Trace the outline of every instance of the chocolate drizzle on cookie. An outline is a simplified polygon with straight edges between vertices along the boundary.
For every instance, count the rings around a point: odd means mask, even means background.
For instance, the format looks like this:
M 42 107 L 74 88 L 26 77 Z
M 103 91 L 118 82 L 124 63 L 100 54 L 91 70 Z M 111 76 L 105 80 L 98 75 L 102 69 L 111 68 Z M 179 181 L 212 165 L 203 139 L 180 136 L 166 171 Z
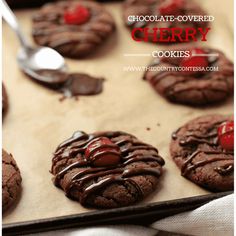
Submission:
M 154 70 L 153 68 L 145 72 L 143 79 L 148 81 L 157 92 L 169 100 L 173 102 L 194 106 L 198 106 L 220 102 L 221 102 L 233 94 L 233 87 L 234 69 L 233 64 L 223 53 L 218 50 L 207 48 L 200 48 L 207 54 L 214 54 L 219 56 L 212 58 L 212 55 L 208 57 L 209 66 L 219 67 L 219 70 L 209 72 L 205 71 L 200 74 L 185 74 L 175 68 L 179 66 L 181 58 L 172 58 L 174 57 L 166 58 L 160 58 L 159 62 L 151 63 L 150 68 L 154 66 Z M 167 68 L 173 68 L 173 70 L 168 70 L 164 71 L 160 69 L 164 67 Z M 191 47 L 182 49 L 180 50 L 186 51 L 191 50 Z M 180 49 L 175 49 L 179 51 Z
M 33 19 L 33 27 L 32 34 L 34 39 L 37 44 L 54 48 L 57 51 L 64 56 L 75 58 L 85 57 L 89 54 L 94 52 L 96 48 L 104 42 L 111 34 L 114 31 L 115 25 L 113 18 L 100 4 L 92 1 L 84 1 L 60 1 L 47 4 L 34 14 Z M 82 24 L 68 24 L 65 22 L 64 15 L 66 11 L 76 8 L 79 4 L 80 5 L 88 9 L 90 15 L 89 20 Z
M 208 164 L 221 161 L 228 161 L 230 162 L 222 165 L 224 166 L 219 166 L 214 168 L 215 171 L 221 175 L 227 175 L 232 173 L 234 160 L 233 158 L 234 152 L 224 150 L 218 143 L 217 128 L 220 124 L 227 120 L 222 120 L 214 123 L 210 130 L 192 130 L 185 133 L 179 134 L 181 128 L 172 134 L 172 139 L 178 141 L 180 146 L 185 147 L 189 149 L 188 154 L 183 163 L 181 167 L 181 174 L 186 177 L 191 173 L 189 172 L 195 171 L 198 167 L 202 167 Z M 195 161 L 195 159 L 202 154 L 203 159 L 199 161 Z
M 194 170 L 197 168 L 213 162 L 228 160 L 232 160 L 232 154 L 230 153 L 223 153 L 220 151 L 211 151 L 197 150 L 187 158 L 183 165 L 181 169 L 181 172 L 183 176 L 187 176 L 189 173 L 189 172 Z M 192 162 L 195 157 L 200 153 L 204 153 L 206 155 L 215 155 L 224 154 L 224 156 L 222 157 L 213 157 L 209 159 L 204 160 L 195 162 L 194 165 Z M 224 166 L 219 166 L 221 167 L 214 168 L 220 175 L 221 173 L 220 169 L 224 170 L 224 174 L 227 174 L 231 172 L 233 170 L 230 168 L 224 168 Z
M 229 173 L 233 172 L 234 168 L 234 165 L 232 164 L 226 164 L 226 165 L 215 168 L 213 169 L 221 175 L 227 175 Z
M 115 183 L 125 185 L 129 185 L 136 190 L 136 202 L 144 197 L 143 189 L 138 185 L 132 177 L 143 175 L 150 175 L 159 178 L 162 172 L 161 168 L 165 162 L 159 155 L 157 149 L 150 145 L 143 143 L 131 135 L 123 132 L 105 132 L 90 134 L 90 135 L 80 131 L 73 133 L 73 136 L 58 146 L 54 154 L 52 162 L 52 168 L 51 172 L 55 175 L 54 184 L 59 187 L 63 188 L 67 196 L 79 200 L 82 205 L 89 205 L 87 200 L 108 186 Z M 106 166 L 106 162 L 104 162 L 104 166 L 96 166 L 94 161 L 89 158 L 86 158 L 86 152 L 88 147 L 97 140 L 102 138 L 107 138 L 114 144 L 110 145 L 96 144 L 96 148 L 95 152 L 101 150 L 104 154 L 108 154 L 104 150 L 111 148 L 113 154 L 120 155 L 121 158 L 119 162 L 111 166 Z M 69 171 L 74 173 L 66 183 L 62 183 Z M 151 163 L 156 163 L 154 164 L 135 167 L 135 164 L 140 162 Z M 67 164 L 60 167 L 60 170 L 56 170 L 55 167 L 64 161 L 62 160 L 66 160 Z M 69 163 L 70 159 L 74 159 L 72 163 Z M 77 194 L 74 194 L 75 190 Z

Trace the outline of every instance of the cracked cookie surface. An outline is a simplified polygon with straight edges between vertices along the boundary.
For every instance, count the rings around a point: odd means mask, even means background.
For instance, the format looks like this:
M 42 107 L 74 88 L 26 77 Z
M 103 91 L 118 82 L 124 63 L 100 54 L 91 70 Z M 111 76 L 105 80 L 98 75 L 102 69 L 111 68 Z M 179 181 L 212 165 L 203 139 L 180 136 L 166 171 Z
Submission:
M 22 179 L 20 173 L 20 171 L 16 163 L 11 154 L 9 154 L 4 150 L 2 150 L 2 197 L 3 211 L 5 211 L 15 203 L 21 191 L 21 183 Z
M 194 119 L 186 124 L 173 133 L 170 148 L 171 155 L 174 161 L 181 170 L 182 175 L 193 182 L 213 192 L 226 191 L 233 190 L 234 182 L 234 150 L 224 150 L 219 143 L 218 133 L 217 131 L 219 126 L 225 122 L 233 120 L 233 116 L 215 115 L 207 115 Z
M 124 132 L 100 132 L 89 134 L 78 131 L 73 134 L 73 136 L 58 146 L 54 154 L 51 171 L 54 176 L 53 180 L 55 185 L 63 189 L 69 198 L 79 201 L 83 206 L 101 208 L 112 208 L 130 205 L 135 203 L 148 195 L 156 189 L 159 179 L 162 174 L 162 167 L 165 161 L 160 157 L 156 148 L 139 140 L 134 136 Z
M 158 58 L 149 66 L 153 68 L 145 72 L 143 79 L 148 81 L 155 90 L 169 101 L 193 106 L 200 106 L 207 105 L 224 101 L 233 94 L 234 82 L 234 65 L 221 51 L 209 48 L 202 48 L 200 49 L 205 55 L 209 55 L 208 57 L 204 56 L 208 61 L 207 67 L 216 68 L 214 71 L 205 71 L 201 73 L 190 74 L 175 70 L 175 67 L 181 66 L 181 57 Z M 188 48 L 179 49 L 176 51 L 190 51 L 195 49 L 190 47 Z M 162 68 L 171 68 L 167 71 Z

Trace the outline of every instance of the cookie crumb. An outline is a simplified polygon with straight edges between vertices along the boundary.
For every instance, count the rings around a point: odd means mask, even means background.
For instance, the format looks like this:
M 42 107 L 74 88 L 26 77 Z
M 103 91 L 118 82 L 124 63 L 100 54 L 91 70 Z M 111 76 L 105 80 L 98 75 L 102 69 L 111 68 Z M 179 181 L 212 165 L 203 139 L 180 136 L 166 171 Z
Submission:
M 79 100 L 79 96 L 74 96 L 74 100 L 77 101 Z
M 63 95 L 63 97 L 62 95 L 59 99 L 59 102 L 63 102 L 66 98 L 67 97 Z

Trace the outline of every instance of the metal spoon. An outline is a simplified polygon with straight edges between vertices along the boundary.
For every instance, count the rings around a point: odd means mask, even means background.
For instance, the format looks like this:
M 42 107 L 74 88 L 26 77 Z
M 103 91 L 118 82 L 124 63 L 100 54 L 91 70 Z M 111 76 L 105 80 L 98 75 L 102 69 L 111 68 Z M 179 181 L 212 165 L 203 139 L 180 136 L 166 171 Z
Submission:
M 14 14 L 9 7 L 5 1 L 6 0 L 0 0 L 0 8 L 4 19 L 10 26 L 15 32 L 22 46 L 19 51 L 17 55 L 17 60 L 20 67 L 23 71 L 31 77 L 41 82 L 53 84 L 51 83 L 61 83 L 61 80 L 57 81 L 58 77 L 53 78 L 46 75 L 43 75 L 42 71 L 48 71 L 52 72 L 61 71 L 63 72 L 67 70 L 67 67 L 64 59 L 58 52 L 51 48 L 47 47 L 40 47 L 34 48 L 28 43 L 23 34 L 19 26 L 19 24 Z

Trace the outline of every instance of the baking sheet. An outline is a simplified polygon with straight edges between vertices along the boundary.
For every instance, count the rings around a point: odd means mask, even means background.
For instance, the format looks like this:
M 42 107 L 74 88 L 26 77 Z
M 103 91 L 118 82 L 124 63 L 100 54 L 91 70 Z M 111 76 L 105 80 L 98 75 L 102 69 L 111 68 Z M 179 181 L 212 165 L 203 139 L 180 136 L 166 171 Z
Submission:
M 152 58 L 146 57 L 124 57 L 123 53 L 148 53 L 154 50 L 164 48 L 153 44 L 135 42 L 131 39 L 130 32 L 125 28 L 121 19 L 121 3 L 115 3 L 104 4 L 114 17 L 117 25 L 117 31 L 107 43 L 91 57 L 81 60 L 66 59 L 71 71 L 87 72 L 92 75 L 105 77 L 104 92 L 98 96 L 84 97 L 80 96 L 79 100 L 67 99 L 63 102 L 59 102 L 60 95 L 31 81 L 19 70 L 15 58 L 19 44 L 10 28 L 4 22 L 3 27 L 3 80 L 6 86 L 9 97 L 10 107 L 3 123 L 3 147 L 14 155 L 22 174 L 23 181 L 22 185 L 23 189 L 20 201 L 13 210 L 4 215 L 2 223 L 11 223 L 86 212 L 91 211 L 64 196 L 64 192 L 53 185 L 51 180 L 52 176 L 49 172 L 51 165 L 52 154 L 58 144 L 70 136 L 76 130 L 82 130 L 89 132 L 108 130 L 122 130 L 134 134 L 142 140 L 159 148 L 160 154 L 166 159 L 165 172 L 158 190 L 143 202 L 155 202 L 207 194 L 208 192 L 180 176 L 180 172 L 172 161 L 169 154 L 169 145 L 171 133 L 188 120 L 204 114 L 216 113 L 227 114 L 233 112 L 233 98 L 218 106 L 203 108 L 194 108 L 170 103 L 155 93 L 148 83 L 142 80 L 143 72 L 127 72 L 123 70 L 123 66 L 146 66 Z M 206 44 L 224 51 L 229 58 L 233 60 L 233 1 L 223 2 L 219 0 L 209 0 L 205 1 L 199 1 L 215 18 L 212 28 L 211 36 Z M 35 10 L 20 10 L 15 12 L 26 34 L 30 40 L 31 23 L 30 19 Z

